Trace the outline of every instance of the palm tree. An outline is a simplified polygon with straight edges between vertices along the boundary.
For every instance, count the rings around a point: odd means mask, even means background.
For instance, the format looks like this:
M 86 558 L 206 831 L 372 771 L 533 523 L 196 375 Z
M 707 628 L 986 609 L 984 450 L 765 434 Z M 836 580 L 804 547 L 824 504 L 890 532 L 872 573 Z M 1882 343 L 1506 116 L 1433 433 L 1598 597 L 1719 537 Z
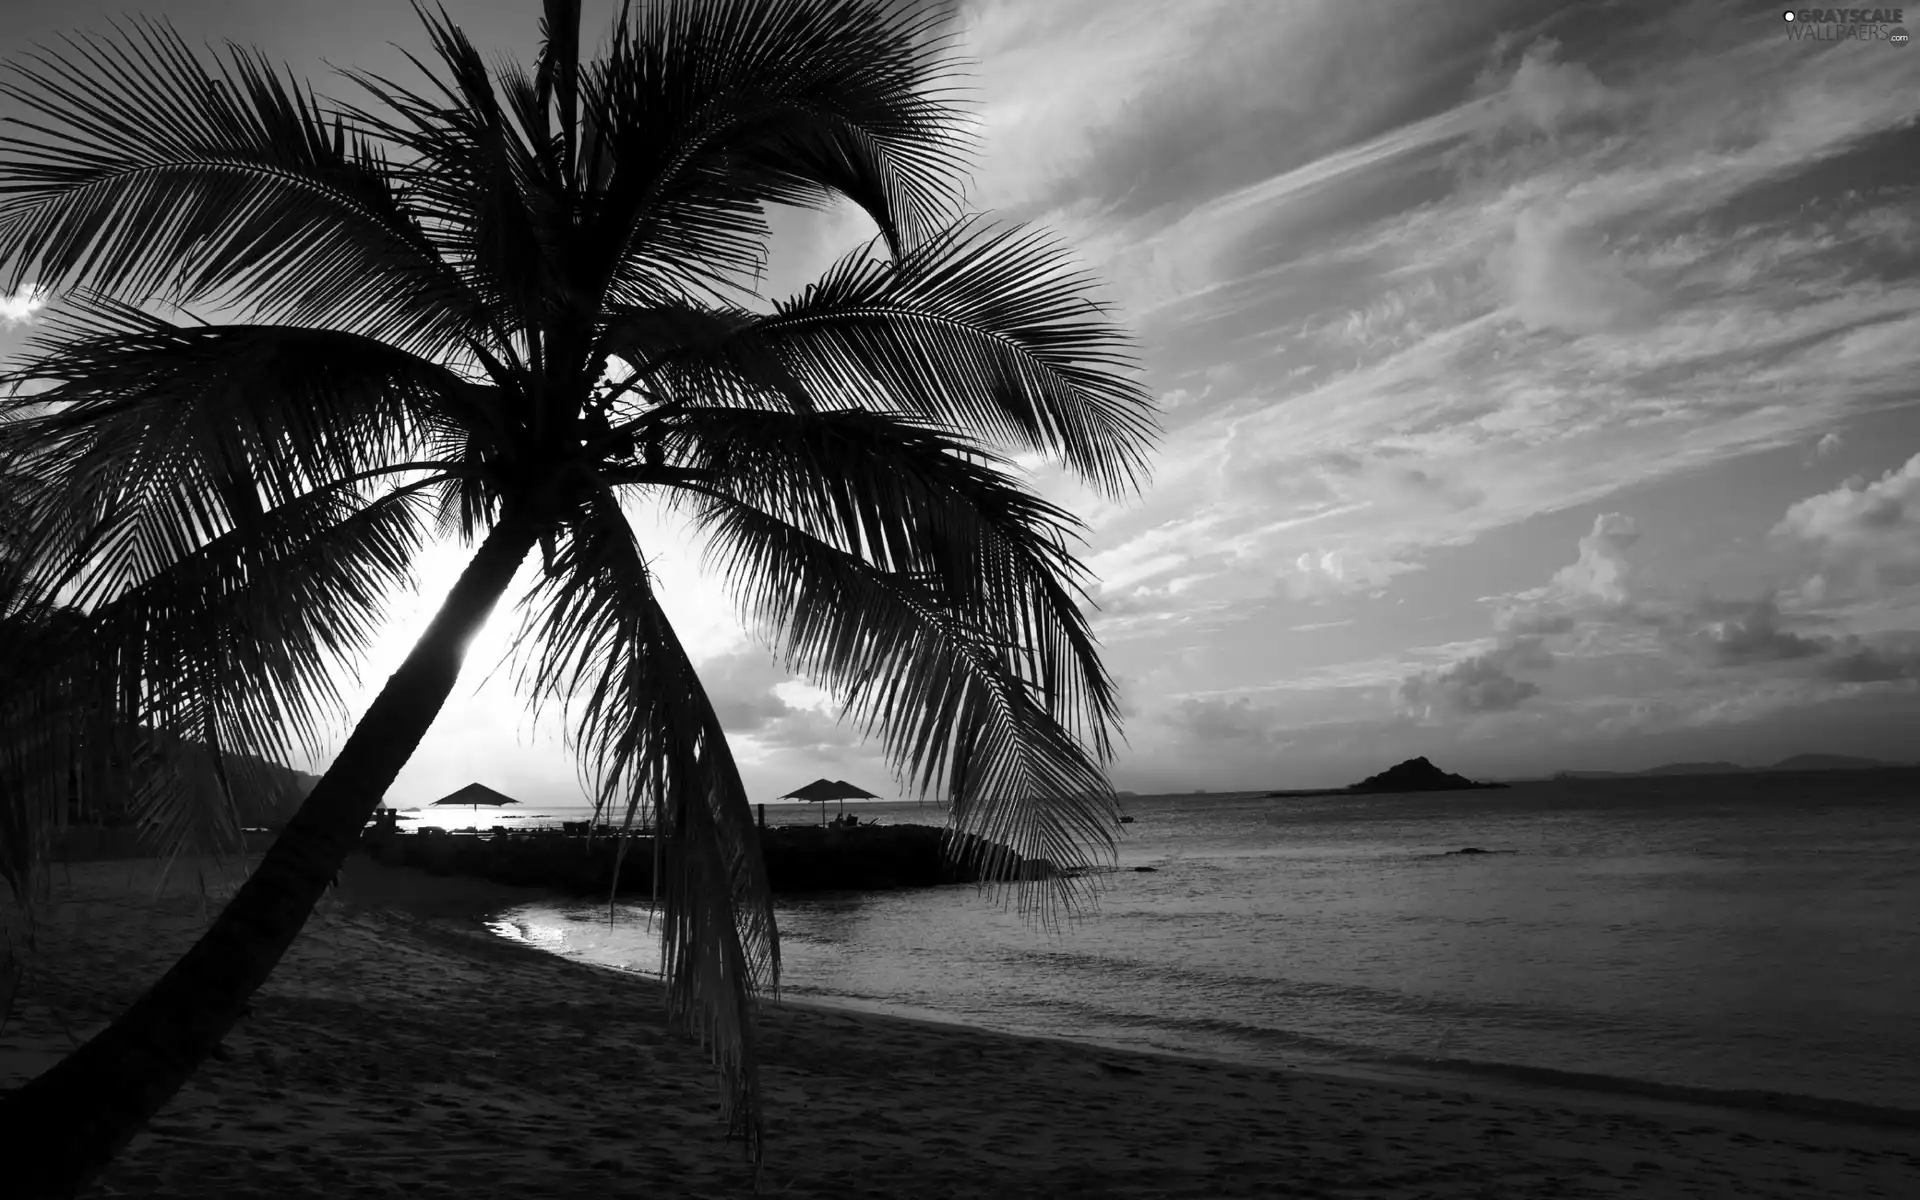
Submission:
M 759 1144 L 751 1003 L 779 983 L 777 935 L 751 812 L 714 708 L 662 609 L 627 510 L 648 501 L 684 518 L 758 630 L 882 742 L 905 781 L 946 794 L 956 828 L 1066 866 L 1110 849 L 1115 816 L 1104 771 L 1118 706 L 1084 616 L 1074 517 L 1032 494 L 1002 455 L 1038 452 L 1113 497 L 1138 487 L 1154 429 L 1151 404 L 1129 375 L 1126 342 L 1052 240 L 963 214 L 961 122 L 943 13 L 914 0 L 666 0 L 623 8 L 597 58 L 582 58 L 578 0 L 548 0 L 536 65 L 494 70 L 444 14 L 421 14 L 432 48 L 415 85 L 352 71 L 366 106 L 326 102 L 250 50 L 201 56 L 168 28 L 145 21 L 21 57 L 0 91 L 32 113 L 0 141 L 0 280 L 55 295 L 29 358 L 13 370 L 0 444 L 31 478 L 31 587 L 85 613 L 90 630 L 60 667 L 121 728 L 161 730 L 220 755 L 312 753 L 342 714 L 336 687 L 435 530 L 478 545 L 430 626 L 363 715 L 293 820 L 195 947 L 106 1031 L 0 1102 L 0 1158 L 27 1195 L 65 1195 L 95 1175 L 212 1050 L 292 941 L 454 685 L 466 646 L 539 546 L 518 643 L 529 698 L 557 700 L 601 806 L 649 813 L 661 836 L 660 904 L 670 1012 L 713 1048 L 733 1129 Z M 879 235 L 793 299 L 757 302 L 768 206 L 842 202 L 863 208 Z M 1074 900 L 1062 883 L 1036 901 Z

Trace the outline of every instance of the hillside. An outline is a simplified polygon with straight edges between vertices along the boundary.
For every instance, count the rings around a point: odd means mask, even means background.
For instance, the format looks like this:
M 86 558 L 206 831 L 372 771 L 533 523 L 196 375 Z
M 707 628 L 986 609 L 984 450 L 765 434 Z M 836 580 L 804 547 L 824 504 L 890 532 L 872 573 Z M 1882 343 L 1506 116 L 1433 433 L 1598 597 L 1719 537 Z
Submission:
M 1827 754 L 1801 754 L 1788 757 L 1766 767 L 1749 767 L 1725 761 L 1671 763 L 1635 771 L 1567 770 L 1557 772 L 1551 777 L 1556 780 L 1568 780 L 1665 776 L 1751 774 L 1758 773 L 1851 770 L 1899 769 L 1910 765 L 1862 757 Z
M 233 795 L 240 824 L 248 828 L 276 828 L 286 823 L 318 782 L 320 777 L 248 754 L 228 751 L 223 757 L 227 784 Z M 217 795 L 221 785 L 212 762 L 199 743 L 172 739 L 166 754 L 189 788 Z M 91 813 L 81 818 L 86 823 L 101 822 L 113 826 L 137 819 L 138 808 L 115 808 Z
M 1809 771 L 1886 769 L 1905 765 L 1868 758 L 1843 755 L 1821 754 L 1800 754 L 1781 760 L 1767 769 L 1773 771 Z

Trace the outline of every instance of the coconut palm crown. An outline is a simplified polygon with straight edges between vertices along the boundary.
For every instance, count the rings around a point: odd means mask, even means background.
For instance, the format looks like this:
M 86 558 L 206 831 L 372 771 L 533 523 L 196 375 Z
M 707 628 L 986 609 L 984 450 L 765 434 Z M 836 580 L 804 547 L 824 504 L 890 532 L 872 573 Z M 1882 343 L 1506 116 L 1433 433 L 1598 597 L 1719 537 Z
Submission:
M 0 1104 L 1 1137 L 46 1161 L 45 1194 L 96 1171 L 210 1051 L 293 938 L 453 687 L 465 647 L 537 548 L 535 584 L 520 600 L 519 679 L 531 700 L 559 703 L 597 804 L 628 817 L 643 806 L 660 832 L 659 897 L 670 1010 L 711 1044 L 735 1127 L 758 1139 L 751 1002 L 778 982 L 777 934 L 749 804 L 713 705 L 666 616 L 627 512 L 651 502 L 684 519 L 755 629 L 883 745 L 906 784 L 944 796 L 955 828 L 1064 867 L 1110 852 L 1115 815 L 1105 774 L 1119 709 L 1085 617 L 1075 518 L 1031 492 L 1005 455 L 1039 454 L 1109 497 L 1139 487 L 1153 433 L 1152 406 L 1132 377 L 1127 342 L 1054 240 L 963 212 L 964 114 L 948 84 L 956 66 L 938 7 L 867 0 L 664 0 L 624 8 L 596 56 L 582 57 L 578 1 L 548 0 L 535 65 L 493 68 L 443 12 L 421 13 L 431 47 L 412 82 L 350 71 L 360 103 L 329 102 L 250 50 L 195 51 L 167 26 L 141 20 L 15 56 L 0 88 L 27 116 L 0 129 L 0 286 L 51 296 L 28 353 L 0 383 L 0 455 L 26 478 L 21 536 L 30 601 L 83 614 L 89 634 L 59 656 L 62 693 L 113 728 L 163 731 L 220 755 L 314 755 L 344 718 L 339 688 L 425 542 L 451 534 L 477 547 L 432 625 L 364 714 L 297 815 L 196 948 L 109 1030 Z M 879 235 L 793 298 L 761 304 L 751 290 L 769 237 L 765 206 L 845 202 L 865 210 Z M 115 758 L 81 776 L 41 755 L 0 756 L 0 804 L 53 821 L 74 779 L 105 787 Z M 0 721 L 4 744 L 31 742 L 31 711 Z M 1060 883 L 1032 894 L 1042 910 L 1073 895 Z

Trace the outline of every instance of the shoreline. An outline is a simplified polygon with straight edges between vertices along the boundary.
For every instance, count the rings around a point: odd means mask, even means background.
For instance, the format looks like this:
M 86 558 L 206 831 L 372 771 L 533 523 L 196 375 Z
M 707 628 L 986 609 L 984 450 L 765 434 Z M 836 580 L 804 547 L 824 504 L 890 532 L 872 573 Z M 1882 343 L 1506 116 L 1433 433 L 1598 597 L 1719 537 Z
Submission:
M 1529 1097 L 1610 1108 L 1624 1098 L 1677 1116 L 1770 1122 L 1786 1130 L 1805 1123 L 1863 1131 L 1886 1131 L 1898 1140 L 1907 1132 L 1920 1132 L 1920 1111 L 1817 1095 L 1750 1089 L 1715 1089 L 1622 1076 L 1474 1060 L 1446 1060 L 1440 1064 L 1384 1057 L 1351 1063 L 1319 1061 L 1301 1065 L 1247 1064 L 1248 1068 L 1403 1089 L 1448 1089 L 1523 1100 Z M 403 884 L 397 903 L 467 927 L 467 933 L 553 961 L 563 961 L 657 988 L 654 976 L 552 951 L 487 928 L 489 914 L 522 904 L 575 898 L 543 890 L 449 877 L 429 877 L 410 868 L 380 868 L 394 878 L 399 871 L 447 888 L 444 896 L 414 897 Z M 1241 1065 L 1229 1055 L 997 1029 L 932 1012 L 908 1012 L 839 999 L 783 997 L 764 1006 L 885 1020 L 934 1029 L 1073 1046 L 1120 1055 L 1227 1066 Z
M 1386 1056 L 1349 1062 L 1315 1061 L 1302 1064 L 1245 1064 L 1250 1068 L 1403 1088 L 1448 1088 L 1480 1094 L 1522 1099 L 1532 1097 L 1607 1107 L 1625 1098 L 1678 1115 L 1706 1118 L 1775 1120 L 1785 1129 L 1804 1122 L 1854 1129 L 1920 1133 L 1920 1111 L 1811 1094 L 1752 1089 L 1718 1089 L 1608 1074 L 1476 1060 L 1444 1060 L 1440 1063 Z M 461 926 L 472 935 L 537 955 L 540 959 L 564 961 L 657 988 L 654 976 L 551 951 L 520 939 L 501 935 L 486 925 L 489 914 L 525 903 L 578 899 L 558 893 L 454 876 L 429 876 L 415 868 L 381 868 L 388 903 Z M 1229 1055 L 992 1028 L 931 1011 L 909 1012 L 837 998 L 796 998 L 785 995 L 763 1006 L 883 1019 L 932 1028 L 1076 1046 L 1122 1055 L 1231 1066 L 1241 1065 Z
M 1777 1120 L 1782 1128 L 1808 1122 L 1848 1129 L 1920 1133 L 1920 1111 L 1817 1095 L 1752 1089 L 1715 1089 L 1623 1076 L 1479 1060 L 1451 1059 L 1435 1063 L 1420 1059 L 1382 1056 L 1348 1061 L 1313 1060 L 1297 1063 L 1245 1063 L 1250 1068 L 1401 1088 L 1448 1089 L 1520 1099 L 1530 1097 L 1607 1107 L 1626 1099 L 1674 1114 L 1700 1118 Z M 1241 1063 L 1229 1054 L 997 1028 L 926 1010 L 911 1010 L 844 997 L 794 996 L 783 993 L 778 1000 L 762 1002 L 779 1007 L 873 1018 L 993 1036 L 1062 1043 L 1116 1054 L 1234 1066 Z M 478 933 L 542 956 L 653 984 L 655 976 L 559 953 L 487 930 L 481 922 Z
M 1920 1140 L 1912 1132 L 1599 1093 L 1272 1068 L 1009 1033 L 791 999 L 760 1011 L 769 1191 L 797 1197 L 888 1196 L 1651 1196 L 1920 1194 Z M 659 986 L 646 977 L 520 945 L 485 929 L 486 910 L 546 898 L 540 891 L 386 870 L 356 858 L 226 1046 L 117 1161 L 97 1194 L 153 1196 L 583 1196 L 753 1194 L 753 1169 L 720 1138 L 716 1092 L 703 1054 L 660 1022 Z M 197 904 L 177 887 L 157 904 L 133 886 L 141 871 L 102 863 L 75 865 L 44 915 L 46 978 L 29 982 L 14 1022 L 0 1037 L 0 1087 L 11 1086 L 56 1059 L 64 1046 L 106 1022 L 202 928 Z
M 1721 1113 L 1828 1123 L 1839 1126 L 1920 1132 L 1920 1110 L 1826 1095 L 1759 1088 L 1725 1088 L 1663 1081 L 1634 1076 L 1477 1059 L 1437 1059 L 1383 1053 L 1338 1060 L 1324 1051 L 1321 1056 L 1302 1054 L 1299 1062 L 1259 1062 L 1265 1069 L 1397 1085 L 1452 1088 L 1506 1096 L 1556 1097 L 1571 1102 L 1611 1103 L 1625 1097 L 1683 1114 L 1706 1116 Z M 1229 1054 L 1196 1047 L 1169 1047 L 989 1027 L 928 1009 L 907 1009 L 850 997 L 781 995 L 778 1005 L 857 1014 L 976 1031 L 986 1035 L 1036 1038 L 1130 1054 L 1228 1064 L 1243 1061 Z M 491 937 L 547 956 L 644 980 L 655 976 L 564 954 L 490 930 L 476 912 L 473 925 Z M 542 902 L 578 903 L 576 896 L 503 886 L 499 907 Z

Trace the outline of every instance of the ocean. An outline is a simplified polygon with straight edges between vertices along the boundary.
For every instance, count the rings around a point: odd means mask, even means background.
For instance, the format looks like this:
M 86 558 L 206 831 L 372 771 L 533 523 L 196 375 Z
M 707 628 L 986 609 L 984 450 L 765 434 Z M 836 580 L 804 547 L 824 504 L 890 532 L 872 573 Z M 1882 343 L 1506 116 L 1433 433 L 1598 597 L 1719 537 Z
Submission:
M 1281 798 L 1252 794 L 1129 797 L 1118 870 L 1106 876 L 1097 910 L 1054 933 L 1030 927 L 1005 902 L 972 887 L 783 898 L 779 904 L 786 997 L 1108 1045 L 1270 1064 L 1471 1074 L 1679 1095 L 1770 1092 L 1784 1098 L 1920 1111 L 1920 771 L 1616 779 L 1514 785 L 1510 790 L 1397 796 Z M 503 911 L 491 923 L 497 933 L 564 955 L 645 973 L 659 965 L 642 906 L 553 901 Z M 862 816 L 938 824 L 938 808 L 863 803 Z M 818 819 L 814 810 L 769 807 L 769 819 Z

